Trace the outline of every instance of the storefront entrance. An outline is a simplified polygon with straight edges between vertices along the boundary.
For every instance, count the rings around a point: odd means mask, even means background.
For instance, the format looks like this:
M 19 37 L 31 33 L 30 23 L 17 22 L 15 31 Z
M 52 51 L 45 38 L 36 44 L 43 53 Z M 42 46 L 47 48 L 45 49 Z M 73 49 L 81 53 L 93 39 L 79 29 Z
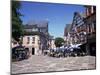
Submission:
M 90 46 L 90 55 L 95 56 L 96 56 L 96 43 L 91 43 Z

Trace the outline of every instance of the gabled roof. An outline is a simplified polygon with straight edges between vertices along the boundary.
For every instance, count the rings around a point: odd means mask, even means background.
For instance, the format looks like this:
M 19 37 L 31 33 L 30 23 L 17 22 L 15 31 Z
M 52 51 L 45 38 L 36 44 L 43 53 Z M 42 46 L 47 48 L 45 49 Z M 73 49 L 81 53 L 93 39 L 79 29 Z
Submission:
M 65 37 L 67 33 L 71 31 L 70 30 L 72 26 L 72 24 L 66 24 L 66 26 L 64 30 L 64 35 Z
M 72 23 L 72 27 L 70 28 L 73 28 L 77 26 L 80 26 L 80 22 L 81 23 L 83 23 L 81 25 L 83 25 L 85 16 L 84 14 L 80 14 L 79 12 L 74 12 L 73 20 Z

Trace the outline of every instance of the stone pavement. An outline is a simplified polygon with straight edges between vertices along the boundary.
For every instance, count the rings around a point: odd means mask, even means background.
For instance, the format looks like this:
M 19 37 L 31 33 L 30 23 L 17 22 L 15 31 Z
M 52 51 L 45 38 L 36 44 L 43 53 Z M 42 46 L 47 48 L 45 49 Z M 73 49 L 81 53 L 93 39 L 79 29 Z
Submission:
M 57 58 L 46 56 L 41 55 L 39 56 L 34 55 L 32 56 L 28 59 L 21 61 L 16 62 L 12 62 L 11 68 L 13 69 L 11 69 L 12 73 L 11 71 L 12 74 L 23 73 L 29 73 L 44 72 L 57 71 L 61 71 L 76 70 L 91 69 L 95 69 L 96 68 L 95 61 L 95 57 L 91 56 L 77 57 L 71 57 L 61 58 Z

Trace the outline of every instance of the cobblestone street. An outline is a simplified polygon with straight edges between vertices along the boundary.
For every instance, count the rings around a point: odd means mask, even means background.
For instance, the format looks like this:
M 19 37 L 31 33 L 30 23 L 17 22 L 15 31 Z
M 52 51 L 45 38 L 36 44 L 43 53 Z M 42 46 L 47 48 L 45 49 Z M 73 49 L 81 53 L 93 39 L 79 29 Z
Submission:
M 47 56 L 42 56 L 44 55 L 38 56 L 34 55 L 32 56 L 28 59 L 21 61 L 16 62 L 12 62 L 12 74 L 22 73 L 26 73 L 39 72 L 55 71 L 63 71 L 67 70 L 65 71 L 69 70 L 73 70 L 88 69 L 95 69 L 96 65 L 95 67 L 95 57 L 91 56 L 77 57 L 73 57 L 59 58 L 55 58 Z

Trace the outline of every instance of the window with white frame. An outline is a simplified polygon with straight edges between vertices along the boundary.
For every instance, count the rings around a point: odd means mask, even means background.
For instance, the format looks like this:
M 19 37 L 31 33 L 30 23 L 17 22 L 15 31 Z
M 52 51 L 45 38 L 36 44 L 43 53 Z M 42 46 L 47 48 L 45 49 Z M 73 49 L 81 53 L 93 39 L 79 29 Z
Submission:
M 32 44 L 36 43 L 35 42 L 35 37 L 32 37 Z
M 30 37 L 27 37 L 27 44 L 31 43 L 30 42 Z

